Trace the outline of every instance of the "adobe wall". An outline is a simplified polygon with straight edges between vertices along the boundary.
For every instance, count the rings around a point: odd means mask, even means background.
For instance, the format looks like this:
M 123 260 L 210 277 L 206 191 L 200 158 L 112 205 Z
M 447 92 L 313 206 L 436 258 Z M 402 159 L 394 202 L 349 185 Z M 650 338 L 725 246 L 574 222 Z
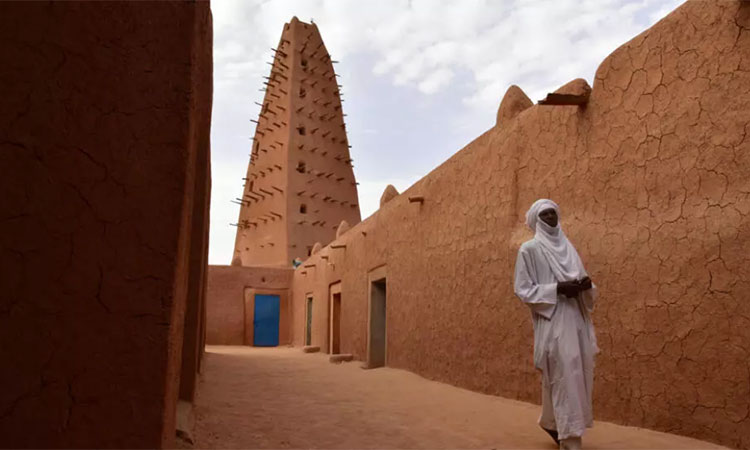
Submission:
M 203 35 L 207 30 L 208 38 L 193 46 L 194 59 L 200 61 L 208 61 L 193 72 L 193 85 L 203 87 L 196 90 L 197 94 L 193 98 L 191 109 L 200 112 L 200 116 L 205 123 L 198 127 L 191 127 L 192 139 L 197 146 L 196 169 L 193 190 L 193 211 L 189 241 L 189 263 L 187 304 L 185 313 L 181 368 L 179 385 L 180 389 L 179 398 L 190 402 L 194 401 L 200 363 L 205 347 L 203 339 L 205 316 L 205 302 L 207 286 L 208 249 L 209 239 L 211 182 L 210 145 L 210 127 L 213 79 L 212 54 L 213 43 L 212 34 L 212 22 L 210 14 L 208 20 L 195 22 L 196 34 Z
M 562 224 L 602 292 L 594 316 L 601 352 L 596 361 L 595 418 L 687 435 L 738 447 L 750 447 L 750 378 L 749 374 L 750 304 L 746 301 L 750 274 L 746 260 L 750 246 L 750 138 L 750 4 L 737 1 L 715 2 L 692 1 L 683 6 L 606 58 L 598 70 L 588 106 L 532 106 L 513 117 L 499 113 L 500 122 L 372 216 L 311 257 L 293 276 L 293 344 L 303 345 L 306 294 L 313 293 L 313 345 L 328 348 L 328 286 L 342 281 L 341 352 L 366 358 L 368 272 L 383 265 L 387 274 L 387 365 L 470 389 L 539 403 L 540 380 L 532 365 L 532 328 L 528 309 L 512 294 L 513 269 L 519 244 L 531 237 L 522 221 L 529 205 L 539 197 L 554 198 L 562 207 Z M 424 196 L 424 203 L 408 201 L 409 196 Z
M 252 293 L 261 293 L 276 294 L 280 296 L 280 312 L 279 345 L 291 344 L 290 315 L 290 301 L 288 293 L 293 273 L 292 269 L 285 269 L 270 267 L 256 267 L 209 265 L 208 270 L 206 303 L 207 307 L 206 318 L 206 345 L 252 345 L 252 316 L 253 310 Z
M 195 264 L 205 258 L 205 247 L 191 245 L 191 235 L 199 235 L 206 223 L 193 217 L 208 209 L 208 192 L 195 195 L 196 186 L 206 185 L 211 101 L 211 26 L 209 2 L 139 4 L 127 3 L 4 2 L 0 4 L 0 151 L 2 205 L 0 219 L 0 285 L 4 288 L 0 303 L 0 385 L 0 433 L 4 447 L 90 447 L 153 448 L 173 445 L 184 333 L 187 306 L 202 302 Z M 199 322 L 202 307 L 189 314 Z

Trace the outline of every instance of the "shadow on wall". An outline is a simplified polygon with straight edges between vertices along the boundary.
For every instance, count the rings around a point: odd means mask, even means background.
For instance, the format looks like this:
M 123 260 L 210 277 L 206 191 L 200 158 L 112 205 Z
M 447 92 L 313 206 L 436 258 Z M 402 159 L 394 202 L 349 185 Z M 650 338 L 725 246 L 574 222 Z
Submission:
M 142 448 L 173 447 L 177 398 L 192 400 L 203 347 L 205 274 L 207 251 L 208 204 L 210 195 L 209 144 L 212 78 L 212 29 L 209 2 L 139 4 L 135 3 L 1 2 L 0 11 L 0 145 L 2 208 L 0 212 L 0 284 L 5 292 L 0 302 L 0 383 L 0 433 L 4 447 Z

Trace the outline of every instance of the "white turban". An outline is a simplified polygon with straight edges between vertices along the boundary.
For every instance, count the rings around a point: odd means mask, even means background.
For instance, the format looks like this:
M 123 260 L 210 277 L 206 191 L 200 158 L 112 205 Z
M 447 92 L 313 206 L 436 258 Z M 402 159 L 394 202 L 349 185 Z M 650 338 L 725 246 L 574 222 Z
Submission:
M 561 227 L 559 220 L 560 215 L 559 207 L 554 201 L 547 199 L 541 199 L 534 202 L 526 214 L 526 224 L 536 233 L 534 238 L 540 245 L 542 251 L 558 281 L 564 281 L 579 280 L 588 275 L 576 250 L 567 238 Z M 558 215 L 558 223 L 554 228 L 539 219 L 539 213 L 552 207 Z
M 559 207 L 554 201 L 547 199 L 540 199 L 534 202 L 526 214 L 526 223 L 532 231 L 536 231 L 536 226 L 538 219 L 539 213 L 547 209 L 551 208 L 555 210 L 559 220 L 560 214 Z

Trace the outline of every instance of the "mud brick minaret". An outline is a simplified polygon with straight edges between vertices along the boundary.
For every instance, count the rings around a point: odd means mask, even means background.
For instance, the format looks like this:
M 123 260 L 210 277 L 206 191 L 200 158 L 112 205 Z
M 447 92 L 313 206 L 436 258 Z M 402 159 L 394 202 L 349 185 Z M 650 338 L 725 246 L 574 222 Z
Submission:
M 256 265 L 289 266 L 294 258 L 306 259 L 316 241 L 326 245 L 334 239 L 339 225 L 343 219 L 351 226 L 361 221 L 357 192 L 341 106 L 341 96 L 332 60 L 326 49 L 316 25 L 300 22 L 295 16 L 284 28 L 280 41 L 273 54 L 270 73 L 264 83 L 265 97 L 257 119 L 250 160 L 242 196 L 235 200 L 241 204 L 232 265 Z

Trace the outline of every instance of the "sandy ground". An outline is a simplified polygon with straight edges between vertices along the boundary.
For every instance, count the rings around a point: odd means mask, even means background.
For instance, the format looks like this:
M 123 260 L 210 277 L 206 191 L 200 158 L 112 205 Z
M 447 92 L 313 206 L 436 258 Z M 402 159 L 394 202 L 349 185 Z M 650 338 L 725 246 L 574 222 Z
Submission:
M 358 362 L 331 365 L 324 354 L 304 354 L 299 348 L 261 348 L 209 346 L 198 390 L 195 412 L 194 448 L 375 448 L 384 449 L 429 448 L 523 448 L 554 449 L 556 444 L 535 424 L 540 411 L 539 406 L 473 392 L 425 379 L 406 371 L 387 368 L 363 370 Z M 584 437 L 584 448 L 617 449 L 688 449 L 721 447 L 693 439 L 642 429 L 598 422 Z

